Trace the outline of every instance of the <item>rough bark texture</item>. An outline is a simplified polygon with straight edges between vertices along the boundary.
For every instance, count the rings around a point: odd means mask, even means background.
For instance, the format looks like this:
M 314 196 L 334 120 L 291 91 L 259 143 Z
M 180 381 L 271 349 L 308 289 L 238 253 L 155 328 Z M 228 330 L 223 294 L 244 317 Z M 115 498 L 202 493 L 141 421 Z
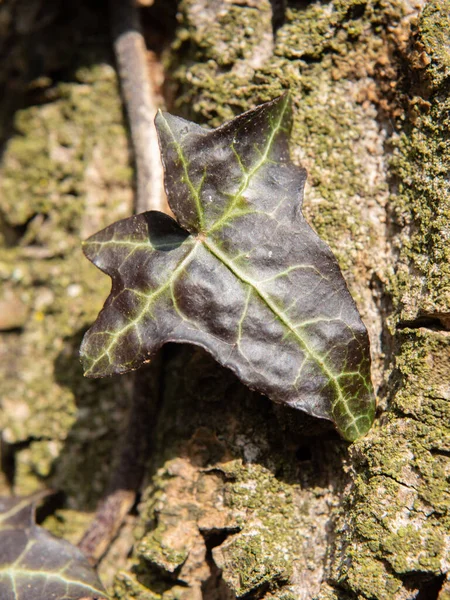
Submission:
M 304 201 L 307 218 L 334 250 L 371 335 L 375 380 L 380 406 L 378 422 L 366 438 L 348 446 L 326 424 L 276 406 L 250 392 L 202 352 L 188 347 L 167 347 L 164 353 L 163 401 L 142 501 L 101 566 L 117 599 L 162 600 L 230 600 L 234 598 L 274 600 L 429 599 L 450 597 L 449 574 L 450 365 L 450 196 L 448 175 L 450 162 L 450 1 L 435 0 L 425 3 L 340 0 L 324 3 L 258 0 L 180 0 L 171 46 L 165 49 L 166 99 L 170 110 L 212 127 L 290 87 L 296 108 L 291 155 L 310 172 Z M 34 21 L 24 33 L 11 18 L 21 3 L 9 0 L 0 9 L 2 35 L 11 41 L 0 49 L 17 58 L 17 81 L 8 106 L 23 103 L 10 119 L 0 172 L 2 252 L 0 266 L 2 285 L 1 338 L 3 462 L 16 494 L 51 485 L 65 493 L 45 524 L 76 542 L 107 480 L 130 394 L 130 378 L 93 382 L 83 380 L 76 355 L 81 332 L 95 317 L 109 286 L 81 256 L 78 239 L 131 212 L 131 177 L 126 133 L 102 6 L 66 9 L 54 1 L 40 14 L 37 0 Z M 145 18 L 151 44 L 155 36 L 150 23 L 167 10 L 157 1 Z M 63 53 L 50 46 L 57 31 Z M 128 561 L 126 556 L 133 537 L 136 545 Z

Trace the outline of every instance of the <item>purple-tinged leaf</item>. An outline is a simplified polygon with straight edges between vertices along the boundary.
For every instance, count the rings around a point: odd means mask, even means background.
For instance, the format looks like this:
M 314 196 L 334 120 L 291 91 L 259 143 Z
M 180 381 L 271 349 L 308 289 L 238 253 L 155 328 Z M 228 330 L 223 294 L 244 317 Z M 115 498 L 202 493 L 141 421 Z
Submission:
M 96 574 L 80 550 L 68 542 L 53 535 L 35 524 L 35 513 L 34 498 L 25 498 L 0 498 L 0 600 L 59 600 L 106 599 L 107 596 Z
M 90 238 L 83 247 L 88 258 L 112 278 L 112 291 L 96 322 L 84 338 L 81 353 L 86 376 L 100 377 L 135 369 L 149 360 L 165 342 L 188 342 L 205 348 L 223 365 L 233 370 L 243 382 L 274 400 L 335 422 L 340 433 L 350 441 L 368 432 L 374 417 L 375 403 L 370 376 L 369 338 L 332 252 L 304 220 L 301 210 L 306 171 L 290 162 L 288 142 L 292 116 L 288 94 L 237 117 L 216 130 L 208 130 L 169 114 L 160 113 L 156 120 L 160 141 L 169 204 L 178 222 L 159 212 L 147 212 L 114 224 Z

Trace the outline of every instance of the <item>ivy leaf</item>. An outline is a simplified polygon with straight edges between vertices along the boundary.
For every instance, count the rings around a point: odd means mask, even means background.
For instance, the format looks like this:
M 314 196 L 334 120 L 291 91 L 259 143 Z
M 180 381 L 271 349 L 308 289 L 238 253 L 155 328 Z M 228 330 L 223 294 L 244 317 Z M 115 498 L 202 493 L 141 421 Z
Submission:
M 35 498 L 0 498 L 0 599 L 5 600 L 55 600 L 106 599 L 107 596 L 96 574 L 80 550 L 65 540 L 57 538 L 44 529 L 35 524 Z
M 332 252 L 306 222 L 300 210 L 307 171 L 290 162 L 288 142 L 292 119 L 289 95 L 285 95 L 245 113 L 213 131 L 166 113 L 159 113 L 156 120 L 165 172 L 165 184 L 171 208 L 178 222 L 159 212 L 147 212 L 116 223 L 90 238 L 84 245 L 85 255 L 112 279 L 112 291 L 93 327 L 86 333 L 81 350 L 86 376 L 99 377 L 129 371 L 148 361 L 165 342 L 187 342 L 203 347 L 220 363 L 233 370 L 244 383 L 274 400 L 335 422 L 341 435 L 351 441 L 366 433 L 373 421 L 375 404 L 371 381 L 368 336 Z

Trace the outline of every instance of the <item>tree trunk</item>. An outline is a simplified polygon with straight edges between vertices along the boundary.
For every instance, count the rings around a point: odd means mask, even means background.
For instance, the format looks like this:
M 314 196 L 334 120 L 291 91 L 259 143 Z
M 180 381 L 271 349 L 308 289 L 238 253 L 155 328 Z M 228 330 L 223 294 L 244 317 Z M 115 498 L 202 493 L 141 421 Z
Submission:
M 163 350 L 162 401 L 154 439 L 141 502 L 100 566 L 117 599 L 157 600 L 257 600 L 445 599 L 450 597 L 449 529 L 450 269 L 450 99 L 450 1 L 436 0 L 430 2 L 338 0 L 322 2 L 251 0 L 180 0 L 175 23 L 171 3 L 156 0 L 153 7 L 141 9 L 149 47 L 161 55 L 166 68 L 165 95 L 168 110 L 212 127 L 290 88 L 295 107 L 291 147 L 292 159 L 309 170 L 304 206 L 305 217 L 334 250 L 371 337 L 374 382 L 379 406 L 377 422 L 365 438 L 349 445 L 326 423 L 272 403 L 247 389 L 203 352 L 192 347 L 168 346 Z M 15 20 L 2 22 L 16 56 L 28 56 L 19 63 L 24 83 L 14 91 L 14 107 L 22 97 L 4 148 L 0 182 L 3 243 L 0 277 L 5 281 L 3 299 L 2 423 L 5 487 L 24 493 L 49 485 L 65 492 L 48 510 L 44 524 L 76 542 L 106 483 L 130 395 L 131 377 L 95 382 L 83 380 L 76 356 L 81 332 L 95 317 L 109 286 L 80 255 L 79 239 L 131 212 L 132 185 L 126 135 L 104 13 L 86 3 L 69 9 L 56 2 L 34 16 L 32 31 L 21 32 Z M 4 10 L 14 12 L 17 2 L 10 0 Z

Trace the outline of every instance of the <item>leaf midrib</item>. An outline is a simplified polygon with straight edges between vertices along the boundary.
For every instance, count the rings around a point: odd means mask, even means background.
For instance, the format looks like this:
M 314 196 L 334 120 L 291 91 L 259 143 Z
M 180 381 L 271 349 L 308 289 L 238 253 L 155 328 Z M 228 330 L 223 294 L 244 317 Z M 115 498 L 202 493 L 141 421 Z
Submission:
M 199 190 L 195 187 L 190 178 L 188 168 L 189 163 L 184 155 L 181 145 L 176 138 L 163 113 L 159 110 L 159 116 L 164 122 L 172 138 L 172 142 L 176 149 L 177 153 L 182 165 L 186 183 L 194 200 L 199 221 L 200 229 L 203 229 L 204 221 L 204 214 L 199 194 Z
M 332 411 L 338 402 L 344 407 L 348 415 L 352 419 L 350 425 L 356 425 L 356 416 L 350 411 L 343 395 L 336 376 L 329 368 L 319 355 L 312 350 L 304 338 L 296 331 L 294 326 L 284 314 L 280 311 L 276 305 L 256 284 L 237 268 L 219 248 L 214 243 L 207 239 L 204 239 L 201 244 L 240 280 L 245 284 L 251 287 L 280 321 L 288 328 L 303 347 L 309 357 L 310 357 L 316 362 L 333 385 L 339 398 L 332 404 Z

